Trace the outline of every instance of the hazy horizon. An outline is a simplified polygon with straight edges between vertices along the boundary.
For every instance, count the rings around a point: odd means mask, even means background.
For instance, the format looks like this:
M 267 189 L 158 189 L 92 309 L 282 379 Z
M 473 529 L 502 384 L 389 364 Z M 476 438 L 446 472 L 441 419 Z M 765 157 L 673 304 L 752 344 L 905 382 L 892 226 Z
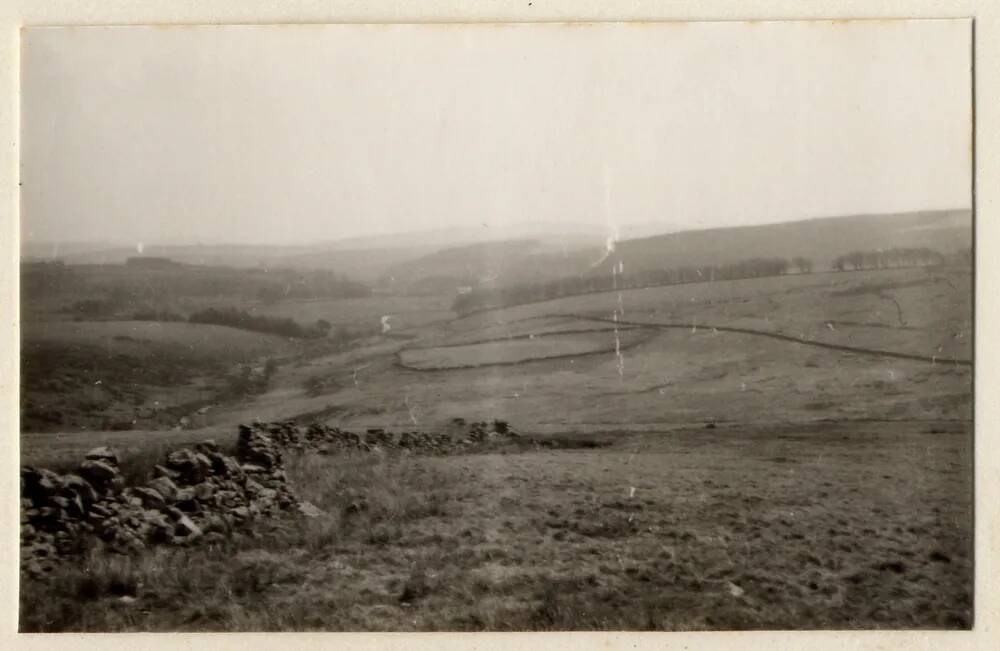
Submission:
M 303 245 L 388 234 L 486 228 L 541 222 L 574 231 L 625 231 L 631 226 L 685 230 L 782 222 L 831 216 L 970 209 L 971 194 L 970 34 L 968 21 L 872 22 L 735 23 L 562 25 L 483 25 L 461 30 L 439 25 L 121 28 L 30 28 L 23 30 L 22 163 L 22 241 L 175 245 Z
M 208 242 L 189 240 L 136 242 L 124 240 L 98 239 L 86 240 L 41 240 L 22 238 L 22 245 L 59 245 L 108 246 L 116 248 L 133 248 L 140 243 L 144 249 L 163 247 L 224 247 L 228 246 L 254 248 L 281 247 L 309 249 L 354 241 L 375 240 L 382 237 L 408 235 L 428 235 L 446 230 L 430 228 L 412 231 L 400 231 L 389 233 L 377 233 L 352 237 L 314 242 L 271 243 L 259 241 L 226 241 Z M 640 235 L 633 239 L 642 239 L 659 235 L 695 231 L 782 224 L 803 221 L 858 217 L 870 217 L 874 218 L 889 217 L 911 214 L 967 212 L 971 214 L 971 207 L 952 207 L 909 211 L 897 213 L 879 213 L 855 215 L 830 215 L 810 216 L 794 219 L 775 221 L 764 221 L 754 224 L 729 226 L 725 225 L 695 226 L 671 229 L 665 224 L 662 233 Z M 636 228 L 651 227 L 653 223 L 640 223 L 625 226 L 622 230 L 627 231 L 628 227 Z M 631 239 L 624 234 L 618 241 Z

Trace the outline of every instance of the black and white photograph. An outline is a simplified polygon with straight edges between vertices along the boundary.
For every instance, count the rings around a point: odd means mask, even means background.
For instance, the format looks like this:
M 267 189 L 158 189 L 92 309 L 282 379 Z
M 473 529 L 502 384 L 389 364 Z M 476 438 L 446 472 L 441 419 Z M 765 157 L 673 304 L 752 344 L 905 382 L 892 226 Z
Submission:
M 19 402 L 19 631 L 24 632 L 397 632 L 957 630 L 974 628 L 974 435 L 975 285 L 973 21 L 957 19 L 911 20 L 403 24 L 36 26 L 20 33 Z

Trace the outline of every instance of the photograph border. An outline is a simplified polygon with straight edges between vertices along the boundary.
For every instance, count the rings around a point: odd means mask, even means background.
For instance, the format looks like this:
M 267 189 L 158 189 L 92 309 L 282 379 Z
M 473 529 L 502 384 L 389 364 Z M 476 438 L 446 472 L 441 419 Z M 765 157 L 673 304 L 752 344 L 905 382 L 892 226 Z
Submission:
M 9 92 L 0 109 L 0 126 L 6 135 L 3 162 L 9 183 L 0 185 L 4 200 L 0 220 L 0 315 L 0 385 L 0 427 L 10 434 L 0 439 L 2 514 L 0 529 L 7 533 L 0 548 L 3 594 L 0 642 L 8 648 L 48 648 L 65 645 L 75 648 L 169 648 L 206 643 L 223 648 L 265 648 L 274 643 L 270 635 L 281 635 L 280 643 L 307 646 L 326 644 L 356 648 L 503 648 L 528 646 L 542 648 L 744 648 L 755 645 L 767 648 L 839 648 L 844 646 L 888 649 L 997 648 L 997 638 L 1000 541 L 1000 450 L 981 442 L 992 440 L 990 424 L 998 421 L 995 380 L 981 369 L 994 369 L 999 358 L 995 347 L 977 337 L 1000 326 L 1000 308 L 990 294 L 979 291 L 1000 277 L 1000 262 L 983 252 L 998 244 L 1000 156 L 1000 47 L 1000 3 L 911 0 L 872 2 L 791 1 L 619 2 L 528 1 L 471 3 L 458 0 L 427 1 L 404 7 L 388 0 L 365 2 L 284 2 L 225 0 L 185 3 L 155 0 L 145 2 L 82 0 L 72 3 L 45 0 L 0 4 L 6 47 L 1 50 L 0 79 Z M 479 634 L 213 634 L 207 639 L 203 634 L 17 635 L 18 527 L 17 473 L 19 465 L 18 424 L 18 218 L 20 35 L 21 26 L 174 24 L 181 25 L 360 23 L 579 22 L 901 19 L 972 18 L 973 78 L 972 214 L 975 269 L 973 280 L 974 429 L 975 549 L 975 604 L 973 632 L 915 631 L 653 633 Z

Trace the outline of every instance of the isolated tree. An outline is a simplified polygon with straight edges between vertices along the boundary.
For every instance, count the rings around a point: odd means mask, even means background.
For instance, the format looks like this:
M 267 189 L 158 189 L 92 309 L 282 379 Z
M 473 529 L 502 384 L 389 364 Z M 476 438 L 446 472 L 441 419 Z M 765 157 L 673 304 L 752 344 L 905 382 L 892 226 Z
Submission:
M 800 256 L 792 259 L 791 263 L 798 269 L 799 273 L 811 273 L 813 269 L 813 263 L 810 259 Z
M 844 257 L 846 264 L 850 266 L 854 270 L 859 270 L 864 268 L 865 258 L 865 253 L 858 251 L 850 252 Z

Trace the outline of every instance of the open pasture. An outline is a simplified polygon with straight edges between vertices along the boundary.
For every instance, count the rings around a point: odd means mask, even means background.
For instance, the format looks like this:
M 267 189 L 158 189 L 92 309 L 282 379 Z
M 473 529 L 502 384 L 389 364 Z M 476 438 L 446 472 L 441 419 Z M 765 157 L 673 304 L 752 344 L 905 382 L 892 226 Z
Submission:
M 508 418 L 526 428 L 594 424 L 637 425 L 655 423 L 737 421 L 797 422 L 824 419 L 971 419 L 971 367 L 954 362 L 971 357 L 971 275 L 953 270 L 902 269 L 877 271 L 810 274 L 643 289 L 580 296 L 480 313 L 409 331 L 416 337 L 399 352 L 402 366 L 370 367 L 358 380 L 325 395 L 335 422 L 358 425 L 435 424 L 449 418 L 474 413 L 487 417 Z M 615 310 L 626 325 L 619 325 L 619 339 L 631 343 L 615 355 Z M 852 352 L 813 346 L 812 342 L 870 351 Z M 577 341 L 605 343 L 603 348 L 571 347 Z M 802 341 L 781 340 L 754 333 L 789 335 Z M 880 352 L 913 355 L 927 359 L 897 359 Z M 713 326 L 745 328 L 748 332 L 719 331 Z M 669 329 L 641 326 L 663 324 L 681 326 Z M 899 324 L 897 303 L 907 325 Z M 515 365 L 502 368 L 490 366 L 499 362 Z
M 971 370 L 956 365 L 865 356 L 816 348 L 752 336 L 701 330 L 660 332 L 616 356 L 614 351 L 554 359 L 535 359 L 506 367 L 490 366 L 430 372 L 390 366 L 362 378 L 361 385 L 348 387 L 326 396 L 326 404 L 342 408 L 330 422 L 362 426 L 404 426 L 415 421 L 433 426 L 450 418 L 474 413 L 486 418 L 506 418 L 525 428 L 592 425 L 627 428 L 652 423 L 731 422 L 795 422 L 830 419 L 971 419 Z
M 399 353 L 400 363 L 407 368 L 418 370 L 442 370 L 513 364 L 528 361 L 547 360 L 626 350 L 649 338 L 634 328 L 614 331 L 607 329 L 591 331 L 548 332 L 474 342 L 426 348 L 406 348 Z
M 877 271 L 809 274 L 642 289 L 571 297 L 455 318 L 391 328 L 400 338 L 376 337 L 359 341 L 343 352 L 304 355 L 278 369 L 266 391 L 239 404 L 221 405 L 203 419 L 206 425 L 225 425 L 252 419 L 275 420 L 311 415 L 345 426 L 438 426 L 453 417 L 504 418 L 527 430 L 601 426 L 642 428 L 659 423 L 724 422 L 793 422 L 848 419 L 970 419 L 972 414 L 971 367 L 953 363 L 971 356 L 971 274 L 954 270 L 897 269 Z M 219 327 L 225 337 L 211 337 L 216 327 L 181 324 L 61 324 L 33 328 L 35 338 L 56 332 L 62 338 L 93 341 L 96 332 L 113 346 L 137 345 L 114 336 L 186 341 L 204 358 L 214 349 L 276 355 L 293 343 L 253 333 Z M 287 315 L 305 321 L 338 304 L 363 305 L 376 323 L 382 313 L 430 315 L 420 312 L 434 301 L 383 296 L 325 302 L 286 304 L 318 311 Z M 838 351 L 809 345 L 810 341 L 870 349 L 871 353 Z M 927 360 L 886 358 L 878 350 L 926 356 Z M 757 335 L 753 332 L 786 334 L 803 340 L 795 343 Z M 620 320 L 616 353 L 615 324 L 610 322 L 617 309 Z M 746 328 L 752 332 L 717 331 L 713 326 Z M 683 326 L 670 329 L 644 326 L 663 323 Z
M 169 354 L 184 358 L 192 363 L 203 360 L 240 361 L 263 355 L 285 355 L 295 351 L 294 343 L 286 338 L 222 326 L 179 322 L 123 321 L 42 321 L 24 324 L 22 342 L 23 348 L 56 344 L 64 346 L 93 346 L 102 349 L 109 355 L 122 354 L 138 358 Z
M 238 366 L 262 366 L 262 358 L 275 359 L 295 353 L 296 345 L 285 338 L 219 326 L 175 322 L 97 321 L 93 322 L 47 321 L 25 325 L 22 346 L 22 431 L 174 427 L 183 418 L 232 388 L 229 376 L 238 376 Z
M 505 314 L 501 309 L 493 314 L 494 318 L 473 330 L 464 327 L 461 319 L 446 323 L 432 331 L 421 332 L 420 347 L 465 345 L 479 342 L 542 336 L 550 334 L 568 334 L 624 331 L 634 327 L 590 319 L 582 319 L 575 316 L 541 316 L 512 321 L 508 321 Z
M 218 360 L 277 350 L 296 354 L 276 370 L 266 392 L 215 406 L 199 431 L 172 431 L 150 426 L 134 432 L 39 432 L 21 436 L 24 462 L 63 468 L 96 444 L 120 448 L 126 469 L 148 468 L 173 447 L 210 437 L 232 446 L 238 422 L 298 418 L 346 427 L 441 431 L 453 418 L 505 419 L 523 433 L 579 442 L 581 448 L 432 458 L 398 455 L 289 456 L 289 475 L 301 496 L 327 512 L 317 520 L 264 522 L 210 546 L 149 552 L 123 561 L 93 555 L 22 591 L 22 626 L 27 630 L 467 630 L 857 628 L 966 628 L 972 623 L 971 484 L 972 367 L 949 360 L 894 359 L 883 351 L 922 354 L 956 328 L 951 355 L 970 355 L 971 298 L 952 291 L 971 279 L 952 271 L 895 271 L 808 275 L 594 294 L 414 325 L 337 350 L 290 348 L 295 342 L 224 328 L 178 324 L 58 324 L 35 339 L 90 342 L 98 330 L 112 351 L 215 348 Z M 815 342 L 872 348 L 871 352 L 848 352 L 811 345 Z M 760 335 L 794 333 L 799 343 Z
M 534 318 L 577 315 L 609 319 L 617 312 L 620 321 L 679 324 L 692 327 L 728 326 L 762 330 L 820 342 L 926 356 L 946 360 L 971 360 L 972 330 L 972 277 L 968 269 L 931 269 L 921 268 L 792 275 L 764 278 L 698 283 L 582 295 L 475 314 L 450 324 L 455 332 L 474 331 L 501 320 L 511 323 Z
M 239 534 L 209 546 L 151 552 L 137 558 L 95 557 L 65 567 L 46 584 L 28 582 L 22 591 L 22 626 L 27 630 L 505 630 L 630 629 L 669 630 L 791 628 L 964 628 L 972 624 L 971 452 L 967 425 L 928 423 L 825 423 L 812 426 L 739 426 L 622 436 L 605 448 L 432 458 L 383 456 L 289 456 L 289 475 L 301 496 L 327 511 L 320 519 L 260 523 L 252 536 Z

